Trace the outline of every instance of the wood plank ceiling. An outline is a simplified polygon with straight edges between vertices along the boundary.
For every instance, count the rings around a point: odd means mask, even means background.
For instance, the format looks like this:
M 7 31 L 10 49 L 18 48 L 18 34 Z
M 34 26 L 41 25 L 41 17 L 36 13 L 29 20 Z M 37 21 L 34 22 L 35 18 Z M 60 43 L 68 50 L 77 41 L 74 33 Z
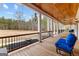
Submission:
M 79 5 L 78 3 L 32 3 L 34 4 L 30 4 L 30 7 L 32 5 L 34 6 L 31 8 L 36 7 L 39 9 L 52 17 L 53 17 L 57 20 L 63 23 L 64 24 L 73 24 L 75 22 L 75 18 Z M 24 4 L 28 6 L 29 4 Z M 35 9 L 37 8 L 33 8 Z M 37 11 L 39 11 L 38 9 Z

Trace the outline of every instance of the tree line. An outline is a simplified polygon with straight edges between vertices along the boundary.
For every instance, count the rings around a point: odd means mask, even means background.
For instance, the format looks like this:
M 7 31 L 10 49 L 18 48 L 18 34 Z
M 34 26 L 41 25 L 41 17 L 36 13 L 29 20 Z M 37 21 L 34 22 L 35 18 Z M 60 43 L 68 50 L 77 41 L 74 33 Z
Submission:
M 38 25 L 37 27 L 38 23 L 38 20 L 37 22 L 36 16 L 34 17 L 31 19 L 30 19 L 27 21 L 19 19 L 18 20 L 12 19 L 7 19 L 4 17 L 0 17 L 0 30 L 37 30 Z M 45 31 L 47 30 L 47 18 L 45 17 L 43 17 L 41 24 L 42 30 Z M 35 15 L 36 15 L 36 14 L 35 13 Z

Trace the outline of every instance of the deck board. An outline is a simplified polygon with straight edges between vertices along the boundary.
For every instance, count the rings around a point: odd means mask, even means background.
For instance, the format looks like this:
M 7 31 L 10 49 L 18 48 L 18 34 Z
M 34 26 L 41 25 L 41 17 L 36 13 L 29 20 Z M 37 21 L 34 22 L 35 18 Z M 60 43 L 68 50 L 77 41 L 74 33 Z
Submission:
M 29 56 L 27 55 L 32 56 L 46 56 L 59 55 L 55 53 L 57 52 L 52 52 L 55 51 L 55 48 L 52 42 L 54 39 L 53 40 L 51 36 L 50 38 L 43 40 L 43 42 L 42 43 L 38 43 L 32 46 L 28 47 L 25 48 L 19 51 L 13 53 L 9 53 L 10 56 Z

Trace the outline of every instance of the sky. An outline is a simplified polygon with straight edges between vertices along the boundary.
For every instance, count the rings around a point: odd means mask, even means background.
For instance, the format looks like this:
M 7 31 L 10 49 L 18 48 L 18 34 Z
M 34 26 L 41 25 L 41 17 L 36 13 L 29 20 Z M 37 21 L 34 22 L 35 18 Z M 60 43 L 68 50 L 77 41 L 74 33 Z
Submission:
M 23 5 L 24 4 L 21 4 L 17 3 L 19 4 L 13 3 L 0 3 L 0 17 L 4 16 L 5 18 L 9 18 L 16 19 L 16 15 L 15 17 L 16 11 L 18 11 L 22 12 L 26 21 L 30 19 L 32 19 L 30 18 L 34 15 L 35 11 L 32 9 L 28 7 Z

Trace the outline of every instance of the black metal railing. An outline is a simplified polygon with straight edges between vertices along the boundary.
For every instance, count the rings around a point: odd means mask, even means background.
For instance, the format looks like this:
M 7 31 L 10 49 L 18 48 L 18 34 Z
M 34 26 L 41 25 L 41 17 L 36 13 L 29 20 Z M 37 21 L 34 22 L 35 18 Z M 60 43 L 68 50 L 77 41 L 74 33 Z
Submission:
M 39 37 L 38 36 L 39 32 L 35 32 L 35 33 L 21 34 L 17 35 L 6 36 L 0 37 L 0 48 L 6 47 L 8 51 L 9 52 L 10 52 L 23 47 L 31 44 L 39 41 Z M 41 33 L 44 35 L 42 35 L 42 39 L 45 39 L 49 37 L 48 33 L 53 31 L 46 31 Z M 47 33 L 47 35 L 44 34 Z

